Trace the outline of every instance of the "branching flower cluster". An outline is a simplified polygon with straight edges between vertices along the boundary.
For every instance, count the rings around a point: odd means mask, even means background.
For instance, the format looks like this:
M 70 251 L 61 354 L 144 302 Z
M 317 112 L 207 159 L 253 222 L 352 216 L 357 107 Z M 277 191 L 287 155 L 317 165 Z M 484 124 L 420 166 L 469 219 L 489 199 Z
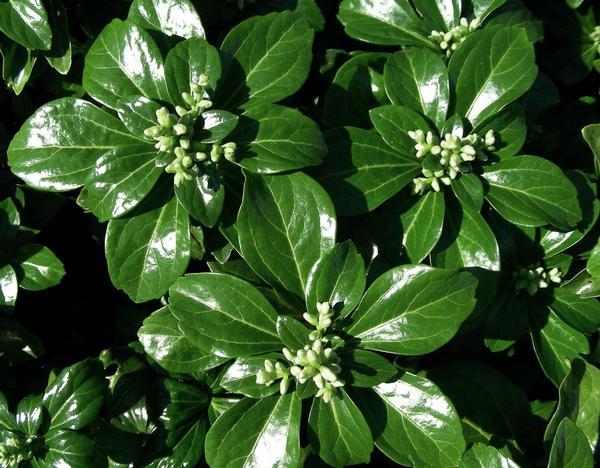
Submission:
M 538 262 L 537 264 L 521 268 L 512 274 L 515 280 L 515 288 L 517 293 L 523 290 L 527 291 L 532 297 L 537 293 L 539 289 L 544 289 L 548 288 L 553 284 L 560 284 L 562 275 L 559 269 L 555 267 L 550 269 L 544 267 Z
M 433 30 L 429 36 L 430 39 L 437 43 L 442 52 L 446 54 L 448 58 L 470 34 L 481 26 L 481 21 L 477 18 L 470 21 L 463 17 L 464 18 L 460 18 L 459 24 L 446 32 L 442 31 Z
M 174 174 L 174 182 L 177 186 L 184 180 L 191 180 L 194 175 L 192 168 L 196 162 L 201 163 L 209 160 L 214 163 L 220 162 L 221 157 L 233 162 L 235 157 L 236 144 L 232 142 L 223 144 L 219 142 L 209 144 L 193 141 L 194 134 L 203 112 L 212 107 L 213 103 L 209 100 L 206 88 L 209 82 L 208 76 L 201 74 L 197 83 L 190 83 L 190 93 L 182 92 L 182 97 L 188 107 L 179 106 L 175 108 L 176 114 L 171 113 L 165 106 L 156 111 L 158 125 L 146 129 L 143 134 L 156 140 L 155 147 L 161 152 L 171 154 L 175 157 L 165 168 L 165 172 Z
M 333 398 L 336 389 L 344 386 L 345 382 L 337 376 L 341 372 L 340 359 L 334 349 L 341 340 L 338 336 L 325 335 L 332 323 L 333 311 L 329 303 L 317 303 L 317 314 L 304 313 L 303 317 L 306 321 L 316 328 L 309 333 L 309 339 L 311 343 L 306 345 L 301 349 L 293 351 L 285 347 L 281 350 L 288 363 L 274 362 L 265 359 L 264 368 L 257 373 L 256 383 L 269 386 L 280 379 L 280 394 L 285 394 L 288 390 L 291 378 L 299 384 L 304 384 L 311 380 L 315 383 L 318 389 L 316 396 L 322 397 L 324 402 L 328 403 Z
M 423 194 L 425 190 L 431 189 L 437 192 L 441 191 L 441 184 L 448 185 L 461 173 L 472 172 L 471 162 L 477 160 L 485 162 L 488 158 L 486 151 L 494 151 L 496 139 L 493 130 L 489 130 L 483 138 L 474 133 L 463 137 L 446 132 L 442 141 L 430 131 L 426 133 L 422 130 L 408 131 L 409 137 L 415 141 L 416 157 L 422 161 L 422 177 L 414 178 L 413 183 L 413 194 Z

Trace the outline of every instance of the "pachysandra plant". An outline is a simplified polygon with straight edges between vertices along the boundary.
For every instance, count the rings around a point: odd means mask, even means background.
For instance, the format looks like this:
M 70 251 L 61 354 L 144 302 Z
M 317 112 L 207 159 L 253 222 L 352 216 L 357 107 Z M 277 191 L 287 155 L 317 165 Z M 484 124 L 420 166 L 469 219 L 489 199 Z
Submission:
M 335 245 L 336 222 L 333 208 L 325 192 L 305 174 L 264 176 L 247 173 L 243 202 L 236 222 L 242 258 L 257 276 L 254 284 L 227 273 L 188 274 L 170 287 L 168 305 L 148 318 L 138 333 L 146 351 L 169 370 L 199 371 L 220 366 L 220 391 L 247 396 L 222 413 L 208 431 L 205 446 L 207 463 L 221 467 L 240 459 L 259 465 L 293 465 L 301 460 L 300 436 L 307 428 L 311 448 L 328 464 L 339 466 L 368 462 L 375 445 L 390 458 L 401 464 L 455 465 L 464 451 L 461 424 L 451 404 L 432 382 L 391 362 L 389 355 L 414 356 L 429 353 L 448 343 L 475 306 L 476 277 L 459 269 L 438 269 L 422 265 L 406 265 L 395 268 L 378 277 L 366 291 L 364 263 L 351 241 Z M 302 421 L 302 399 L 311 401 L 308 429 Z M 420 417 L 426 413 L 437 423 L 424 425 Z M 419 448 L 429 443 L 439 448 L 424 451 Z M 409 393 L 423 395 L 417 399 L 402 397 Z M 292 304 L 295 313 L 283 314 Z M 293 215 L 302 208 L 302 217 Z M 449 443 L 441 450 L 442 439 Z M 272 223 L 262 222 L 266 215 Z
M 390 202 L 391 216 L 384 216 L 383 220 L 400 218 L 405 254 L 411 262 L 419 262 L 432 252 L 434 265 L 453 267 L 479 267 L 498 271 L 500 267 L 498 248 L 494 235 L 481 214 L 484 200 L 497 212 L 513 224 L 535 227 L 549 225 L 569 231 L 582 219 L 576 189 L 556 165 L 540 157 L 516 155 L 525 141 L 526 128 L 522 109 L 515 101 L 529 89 L 537 74 L 533 47 L 523 29 L 510 27 L 490 27 L 472 34 L 452 57 L 448 66 L 433 52 L 421 49 L 404 50 L 388 56 L 383 75 L 386 92 L 393 104 L 374 108 L 368 112 L 376 132 L 352 127 L 333 129 L 326 133 L 329 153 L 323 165 L 315 170 L 316 176 L 332 196 L 339 214 L 356 215 L 371 211 L 408 186 L 399 198 L 403 203 Z M 477 245 L 473 244 L 465 252 L 465 239 L 474 239 Z
M 42 190 L 65 191 L 83 187 L 78 202 L 102 221 L 109 221 L 106 239 L 106 254 L 112 282 L 137 302 L 160 297 L 175 279 L 185 272 L 190 256 L 190 222 L 199 222 L 208 227 L 216 226 L 224 208 L 226 187 L 230 179 L 236 193 L 240 167 L 252 172 L 273 174 L 319 164 L 325 152 L 323 138 L 316 124 L 297 110 L 274 103 L 296 92 L 306 78 L 310 64 L 313 32 L 299 14 L 283 12 L 248 19 L 231 30 L 218 50 L 206 42 L 199 18 L 191 6 L 182 26 L 180 15 L 156 25 L 141 2 L 136 2 L 127 21 L 114 20 L 102 31 L 87 53 L 83 75 L 83 87 L 91 97 L 117 113 L 117 117 L 87 101 L 65 98 L 44 105 L 26 122 L 11 143 L 8 154 L 12 171 L 32 186 Z M 168 36 L 190 36 L 170 49 L 164 62 L 159 48 L 149 31 L 158 29 Z

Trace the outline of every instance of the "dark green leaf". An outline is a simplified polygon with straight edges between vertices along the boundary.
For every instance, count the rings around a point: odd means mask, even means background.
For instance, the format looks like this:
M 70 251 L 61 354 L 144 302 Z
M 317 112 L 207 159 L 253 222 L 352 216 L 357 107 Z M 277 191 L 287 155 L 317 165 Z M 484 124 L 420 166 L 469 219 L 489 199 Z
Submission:
M 389 146 L 400 153 L 404 157 L 416 164 L 420 164 L 416 157 L 415 143 L 408 135 L 408 131 L 421 129 L 425 132 L 431 129 L 433 129 L 424 117 L 419 113 L 410 108 L 398 105 L 386 105 L 370 110 L 369 114 L 375 128 Z
M 487 183 L 486 199 L 503 217 L 514 224 L 535 227 L 550 224 L 560 229 L 568 230 L 576 225 L 581 219 L 581 209 L 578 202 L 576 189 L 573 185 L 564 175 L 560 168 L 549 161 L 535 156 L 519 156 L 510 158 L 485 168 L 483 177 Z
M 248 19 L 231 29 L 221 45 L 221 54 L 223 62 L 223 77 L 217 101 L 221 107 L 228 108 L 238 107 L 250 100 L 252 104 L 276 102 L 296 92 L 307 77 L 311 60 L 311 50 L 314 33 L 301 15 L 288 11 Z
M 513 103 L 489 118 L 474 130 L 480 135 L 484 135 L 490 130 L 494 131 L 496 140 L 495 149 L 492 153 L 502 159 L 516 155 L 522 148 L 527 136 L 527 128 L 524 109 L 519 103 Z
M 341 375 L 344 381 L 353 387 L 372 387 L 389 380 L 397 374 L 397 368 L 384 357 L 379 354 L 370 351 L 359 349 L 354 349 L 348 352 L 344 352 L 340 354 L 342 371 Z
M 185 180 L 181 183 L 175 186 L 175 192 L 178 200 L 188 214 L 208 227 L 213 227 L 218 221 L 222 212 L 225 199 L 225 187 L 218 169 L 212 165 L 200 169 L 194 168 L 194 177 L 190 180 Z
M 600 173 L 600 124 L 591 124 L 593 125 L 588 125 L 582 129 L 582 133 L 583 137 L 589 146 L 594 156 L 594 165 L 596 169 L 596 174 Z
M 283 362 L 283 356 L 275 353 L 266 355 L 243 357 L 237 359 L 229 366 L 221 377 L 220 384 L 227 391 L 234 394 L 241 394 L 253 398 L 262 398 L 273 394 L 279 391 L 279 385 L 275 383 L 269 386 L 257 383 L 256 378 L 258 371 L 264 368 L 265 359 L 269 359 L 275 363 L 280 356 Z
M 509 347 L 524 334 L 527 329 L 528 323 L 529 301 L 518 296 L 516 296 L 513 290 L 508 290 L 496 298 L 490 310 L 485 322 L 484 329 L 484 341 L 486 346 L 493 352 L 503 351 Z
M 213 273 L 202 273 L 189 275 L 179 279 L 170 289 L 170 310 L 178 320 L 180 329 L 192 344 L 210 354 L 229 357 L 240 357 L 279 349 L 282 345 L 276 330 L 277 313 L 260 292 L 251 284 L 232 276 Z
M 325 191 L 311 178 L 301 173 L 276 176 L 263 176 L 246 173 L 243 201 L 238 216 L 237 224 L 241 253 L 245 260 L 256 273 L 269 283 L 290 292 L 303 299 L 305 294 L 308 277 L 315 263 L 334 246 L 336 230 L 335 210 Z
M 219 142 L 231 134 L 238 124 L 239 118 L 238 116 L 227 111 L 219 110 L 210 110 L 203 113 L 202 116 L 204 123 L 201 142 L 206 143 L 210 143 Z
M 203 38 L 205 34 L 200 18 L 192 3 L 188 0 L 134 0 L 129 11 L 128 19 L 142 28 L 159 31 L 169 36 L 176 35 L 184 38 L 197 37 Z
M 283 344 L 294 352 L 302 348 L 309 343 L 309 336 L 310 330 L 304 325 L 292 317 L 288 316 L 278 316 L 276 325 L 278 334 Z
M 46 104 L 37 110 L 25 123 L 13 139 L 8 150 L 8 158 L 11 170 L 28 184 L 41 190 L 68 191 L 82 186 L 89 172 L 93 168 L 98 157 L 119 146 L 140 144 L 142 142 L 130 134 L 119 120 L 86 101 L 69 98 L 63 98 Z
M 486 28 L 473 33 L 466 38 L 457 51 L 453 54 L 449 64 L 449 75 L 456 84 L 456 112 L 469 119 L 472 124 L 476 126 L 524 94 L 532 85 L 537 75 L 534 50 L 524 29 L 515 27 Z
M 299 438 L 301 410 L 301 402 L 293 393 L 283 396 L 273 396 L 257 400 L 245 399 L 230 408 L 217 419 L 208 432 L 205 445 L 207 463 L 214 467 L 226 466 L 233 468 L 248 466 L 265 467 L 269 466 L 286 467 L 296 467 L 300 462 L 300 442 Z
M 157 119 L 156 112 L 163 106 L 143 96 L 132 95 L 123 98 L 118 101 L 116 110 L 120 119 L 130 132 L 136 137 L 154 142 L 152 138 L 147 137 L 144 133 L 146 129 L 157 125 Z
M 43 5 L 41 0 L 7 0 L 0 3 L 0 30 L 13 40 L 26 48 L 31 49 L 48 50 L 51 48 L 52 34 L 46 10 Z
M 51 466 L 88 467 L 94 466 L 97 462 L 98 452 L 94 439 L 82 434 L 69 430 L 51 430 L 44 438 L 48 451 L 42 460 L 36 459 L 31 460 L 33 468 L 45 468 Z
M 309 427 L 309 438 L 315 450 L 324 461 L 330 465 L 340 467 L 362 463 L 369 463 L 371 454 L 373 450 L 373 439 L 367 422 L 359 409 L 343 389 L 338 389 L 330 402 L 325 403 L 322 398 L 314 398 L 312 404 L 308 421 Z
M 582 333 L 590 334 L 597 330 L 600 325 L 600 302 L 594 298 L 583 299 L 565 288 L 556 288 L 553 292 L 550 307 L 562 320 Z
M 282 106 L 271 104 L 265 104 L 251 107 L 243 114 L 235 131 L 229 138 L 237 144 L 236 156 L 239 165 L 250 172 L 266 174 L 270 174 L 298 169 L 309 166 L 314 166 L 320 164 L 327 150 L 323 137 L 317 125 L 310 119 L 297 110 Z
M 49 65 L 65 76 L 71 68 L 72 62 L 72 49 L 68 26 L 68 21 L 67 12 L 63 4 L 58 0 L 50 0 L 48 4 L 49 19 L 52 32 L 52 45 L 50 50 L 44 54 Z
M 114 18 L 103 30 L 91 46 L 86 56 L 83 74 L 83 86 L 89 95 L 103 104 L 113 109 L 117 109 L 119 99 L 132 95 L 142 95 L 148 98 L 162 100 L 167 99 L 167 91 L 165 81 L 163 63 L 161 52 L 149 33 L 132 23 Z
M 27 49 L 12 41 L 0 33 L 0 53 L 2 60 L 2 77 L 7 88 L 13 91 L 15 95 L 19 95 L 24 89 L 30 78 L 37 60 L 37 53 Z
M 585 435 L 577 426 L 574 422 L 565 417 L 558 426 L 553 441 L 548 464 L 548 468 L 592 468 L 594 464 L 591 450 Z
M 144 320 L 142 327 L 138 330 L 138 337 L 146 353 L 156 360 L 160 366 L 172 373 L 186 373 L 193 374 L 214 368 L 225 362 L 227 358 L 207 354 L 199 348 L 193 345 L 180 329 L 177 320 L 167 306 L 155 312 Z
M 505 456 L 497 449 L 495 447 L 486 445 L 480 442 L 474 444 L 471 448 L 464 453 L 458 466 L 460 468 L 517 468 L 520 466 Z
M 39 244 L 30 243 L 22 246 L 14 250 L 11 255 L 11 261 L 19 279 L 19 286 L 25 290 L 39 291 L 59 284 L 65 273 L 64 267 L 62 263 L 51 250 L 46 247 Z
M 460 325 L 473 309 L 475 305 L 474 295 L 477 284 L 476 278 L 469 273 L 456 270 L 436 269 L 425 266 L 408 265 L 395 268 L 385 273 L 375 280 L 364 296 L 356 311 L 351 316 L 352 322 L 346 331 L 360 340 L 360 346 L 369 349 L 407 355 L 419 355 L 428 353 L 447 343 L 456 333 Z
M 6 310 L 11 311 L 15 304 L 18 293 L 18 282 L 17 275 L 13 267 L 9 263 L 4 265 L 0 266 L 0 310 Z
M 472 172 L 459 175 L 461 176 L 452 181 L 451 187 L 454 194 L 462 206 L 471 211 L 480 212 L 482 208 L 484 199 L 483 186 L 480 178 Z
M 449 88 L 448 73 L 444 62 L 440 55 L 430 50 L 413 48 L 398 52 L 390 56 L 386 64 L 384 74 L 386 92 L 393 103 L 407 107 L 417 111 L 430 118 L 437 128 L 441 130 L 445 122 L 449 104 Z
M 326 189 L 334 201 L 337 213 L 345 216 L 362 214 L 373 210 L 406 186 L 421 170 L 416 158 L 400 154 L 388 146 L 383 139 L 373 132 L 351 127 L 327 131 L 325 135 L 329 152 L 322 165 L 317 169 L 316 178 Z
M 36 435 L 43 421 L 43 415 L 42 398 L 38 395 L 29 395 L 20 401 L 17 408 L 15 421 L 19 429 L 29 436 L 33 436 Z

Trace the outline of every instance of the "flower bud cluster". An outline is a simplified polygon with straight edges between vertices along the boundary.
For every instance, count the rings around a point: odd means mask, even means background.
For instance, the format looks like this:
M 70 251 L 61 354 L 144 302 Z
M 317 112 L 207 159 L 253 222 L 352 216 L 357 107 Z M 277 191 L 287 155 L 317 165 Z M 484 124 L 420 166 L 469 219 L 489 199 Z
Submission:
M 446 132 L 442 141 L 430 131 L 415 130 L 407 132 L 409 136 L 415 143 L 416 157 L 422 160 L 422 177 L 414 178 L 413 183 L 413 194 L 422 194 L 426 189 L 431 189 L 437 192 L 441 190 L 441 184 L 448 185 L 461 173 L 472 171 L 471 162 L 477 160 L 484 161 L 488 159 L 486 151 L 495 151 L 494 145 L 496 140 L 493 130 L 489 130 L 483 138 L 474 133 L 463 137 Z
M 538 290 L 548 288 L 553 283 L 558 285 L 561 281 L 561 273 L 558 268 L 555 267 L 550 269 L 545 268 L 538 263 L 522 268 L 512 274 L 515 281 L 515 289 L 519 292 L 524 289 L 532 296 L 536 294 Z
M 206 88 L 209 82 L 208 77 L 202 73 L 197 83 L 190 83 L 190 92 L 182 92 L 182 98 L 187 107 L 179 106 L 175 108 L 176 114 L 170 113 L 167 108 L 163 107 L 156 111 L 156 116 L 158 125 L 147 128 L 143 134 L 156 140 L 155 148 L 162 152 L 171 154 L 175 157 L 172 162 L 165 167 L 165 172 L 174 174 L 174 181 L 177 186 L 184 180 L 191 180 L 194 175 L 192 169 L 196 162 L 203 162 L 209 159 L 216 164 L 223 157 L 230 161 L 235 159 L 236 144 L 232 142 L 223 144 L 219 143 L 205 144 L 193 141 L 193 136 L 197 121 L 201 116 L 203 112 L 212 107 L 212 102 L 207 99 Z
M 300 385 L 312 380 L 318 388 L 316 396 L 322 397 L 324 402 L 328 403 L 333 398 L 336 388 L 343 387 L 346 383 L 337 376 L 341 372 L 340 359 L 332 346 L 332 342 L 337 338 L 324 335 L 332 323 L 333 311 L 328 303 L 317 303 L 317 314 L 304 313 L 303 317 L 316 328 L 308 335 L 311 342 L 295 352 L 283 347 L 282 352 L 287 361 L 286 365 L 280 362 L 274 363 L 267 359 L 264 364 L 264 368 L 257 373 L 256 382 L 260 384 L 269 385 L 280 379 L 280 394 L 285 394 L 289 388 L 290 380 L 294 379 Z
M 34 457 L 35 446 L 37 445 L 38 440 L 38 436 L 30 436 L 26 438 L 24 436 L 14 433 L 6 433 L 11 435 L 5 437 L 2 445 L 0 445 L 0 467 L 18 467 L 22 461 L 30 459 Z
M 474 31 L 479 28 L 481 24 L 477 17 L 469 22 L 466 18 L 460 18 L 459 24 L 446 32 L 433 30 L 428 38 L 437 43 L 442 52 L 446 54 L 446 58 L 450 56 L 466 38 L 470 34 Z
M 598 54 L 600 54 L 600 26 L 596 26 L 592 32 L 590 33 L 589 37 L 597 51 Z

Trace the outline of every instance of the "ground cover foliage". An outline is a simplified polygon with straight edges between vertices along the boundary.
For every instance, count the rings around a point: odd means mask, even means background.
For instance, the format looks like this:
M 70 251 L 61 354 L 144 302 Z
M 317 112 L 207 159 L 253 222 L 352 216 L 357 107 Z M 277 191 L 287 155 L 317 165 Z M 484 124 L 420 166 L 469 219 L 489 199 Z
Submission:
M 600 6 L 594 1 L 446 0 L 114 0 L 0 0 L 1 107 L 0 130 L 0 467 L 279 467 L 364 465 L 422 467 L 592 467 L 600 460 L 600 413 L 600 263 L 598 179 L 600 172 Z

